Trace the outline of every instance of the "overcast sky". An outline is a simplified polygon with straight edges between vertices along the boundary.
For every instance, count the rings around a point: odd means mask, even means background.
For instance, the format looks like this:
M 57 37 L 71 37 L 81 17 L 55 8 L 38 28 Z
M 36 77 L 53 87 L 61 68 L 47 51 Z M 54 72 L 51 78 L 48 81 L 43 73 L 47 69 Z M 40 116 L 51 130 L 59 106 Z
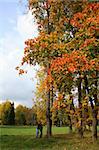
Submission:
M 15 105 L 22 104 L 27 106 L 30 107 L 33 105 L 32 99 L 34 96 L 33 92 L 31 91 L 35 91 L 36 84 L 35 75 L 35 70 L 32 68 L 28 67 L 28 74 L 21 76 L 19 76 L 17 71 L 15 69 L 16 66 L 19 65 L 23 55 L 24 43 L 25 40 L 29 38 L 33 38 L 33 37 L 37 36 L 37 27 L 31 14 L 31 12 L 26 13 L 26 4 L 22 2 L 19 2 L 19 0 L 0 0 L 0 102 L 1 102 L 7 99 L 14 101 Z M 31 80 L 31 78 L 34 78 L 34 81 Z

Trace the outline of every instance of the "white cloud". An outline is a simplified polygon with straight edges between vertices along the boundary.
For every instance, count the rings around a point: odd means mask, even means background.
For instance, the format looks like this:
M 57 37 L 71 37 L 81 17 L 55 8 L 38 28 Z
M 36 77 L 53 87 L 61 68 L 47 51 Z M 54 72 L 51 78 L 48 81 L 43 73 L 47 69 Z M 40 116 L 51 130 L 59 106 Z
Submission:
M 32 20 L 33 18 L 30 12 L 28 14 L 24 14 L 20 16 L 18 16 L 16 26 L 12 27 L 16 30 L 13 33 L 13 30 L 7 33 L 4 37 L 0 38 L 0 100 L 9 99 L 10 99 L 15 102 L 15 105 L 19 104 L 19 103 L 24 105 L 31 106 L 32 104 L 32 99 L 34 95 L 31 91 L 35 90 L 36 82 L 35 76 L 36 72 L 33 68 L 28 67 L 29 69 L 29 70 L 28 74 L 21 77 L 18 76 L 18 72 L 15 69 L 15 68 L 20 62 L 23 54 L 24 44 L 24 40 L 28 38 L 33 38 L 33 36 L 37 36 L 37 29 L 36 24 L 33 24 Z M 34 78 L 34 81 L 31 81 L 30 78 Z M 15 21 L 11 20 L 10 20 L 12 24 Z M 15 26 L 15 23 L 14 24 Z
M 29 79 L 31 78 L 35 78 L 35 70 L 29 68 L 29 71 L 27 75 L 20 76 L 19 78 L 18 73 L 15 69 L 15 68 L 20 62 L 22 56 L 20 50 L 21 52 L 20 48 L 19 50 L 14 50 L 8 54 L 7 55 L 3 54 L 0 55 L 0 99 L 11 99 L 17 101 L 15 102 L 20 101 L 20 103 L 31 105 L 32 99 L 34 95 L 33 96 L 32 90 L 35 90 L 36 81 L 34 79 L 34 82 Z M 14 46 L 13 48 L 15 49 Z
M 23 38 L 23 39 L 27 40 L 25 39 L 36 37 L 38 34 L 36 21 L 35 23 L 34 18 L 31 11 L 30 12 L 29 10 L 27 14 L 25 14 L 18 16 L 17 25 L 16 29 L 20 34 Z

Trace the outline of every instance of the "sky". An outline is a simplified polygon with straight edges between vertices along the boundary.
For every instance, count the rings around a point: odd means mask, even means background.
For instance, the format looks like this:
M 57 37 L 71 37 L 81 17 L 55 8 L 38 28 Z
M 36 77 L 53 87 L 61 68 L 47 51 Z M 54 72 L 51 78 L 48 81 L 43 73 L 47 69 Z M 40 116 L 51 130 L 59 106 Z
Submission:
M 28 73 L 22 76 L 19 76 L 17 70 L 15 70 L 15 67 L 19 65 L 21 61 L 23 55 L 23 51 L 25 46 L 24 41 L 30 38 L 36 37 L 38 34 L 37 30 L 37 26 L 34 20 L 33 16 L 26 6 L 25 0 L 0 0 L 0 102 L 3 102 L 8 99 L 9 100 L 13 101 L 15 105 L 15 108 L 19 103 L 28 107 L 32 107 L 33 103 L 32 99 L 35 97 L 34 92 L 36 88 L 36 77 L 35 79 L 36 72 L 36 68 L 28 66 L 26 69 L 28 69 Z

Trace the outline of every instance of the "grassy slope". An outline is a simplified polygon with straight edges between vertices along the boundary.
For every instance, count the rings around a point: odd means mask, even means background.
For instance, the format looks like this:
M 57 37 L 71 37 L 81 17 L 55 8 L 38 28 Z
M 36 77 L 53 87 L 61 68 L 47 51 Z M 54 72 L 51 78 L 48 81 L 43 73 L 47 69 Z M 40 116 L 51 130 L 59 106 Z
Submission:
M 54 127 L 53 130 L 53 137 L 49 139 L 45 138 L 46 128 L 44 128 L 44 135 L 42 139 L 36 139 L 35 136 L 35 127 L 5 127 L 1 128 L 1 135 L 0 140 L 1 146 L 1 150 L 51 150 L 49 149 L 54 150 L 98 150 L 99 148 L 99 141 L 98 141 L 93 144 L 89 133 L 86 134 L 84 139 L 83 140 L 79 139 L 79 137 L 75 134 L 68 134 L 68 128 L 63 127 L 59 128 L 60 127 Z

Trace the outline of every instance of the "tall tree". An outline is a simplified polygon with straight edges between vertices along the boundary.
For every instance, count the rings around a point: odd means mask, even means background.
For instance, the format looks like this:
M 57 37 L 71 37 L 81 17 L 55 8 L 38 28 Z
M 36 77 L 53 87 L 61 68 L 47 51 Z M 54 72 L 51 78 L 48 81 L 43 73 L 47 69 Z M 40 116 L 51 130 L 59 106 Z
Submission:
M 22 66 L 25 62 L 34 65 L 38 63 L 40 65 L 45 67 L 46 76 L 51 78 L 51 75 L 49 71 L 51 64 L 52 60 L 56 58 L 57 57 L 62 57 L 63 54 L 68 53 L 66 52 L 71 53 L 71 51 L 75 49 L 75 50 L 79 49 L 79 45 L 81 45 L 82 40 L 80 40 L 79 44 L 75 45 L 78 41 L 79 34 L 78 37 L 73 35 L 74 29 L 76 29 L 80 31 L 78 33 L 83 33 L 84 36 L 84 29 L 82 32 L 81 23 L 80 21 L 79 23 L 80 17 L 82 18 L 81 12 L 75 15 L 71 21 L 70 19 L 73 14 L 74 13 L 78 11 L 82 11 L 82 8 L 84 5 L 85 0 L 83 1 L 78 1 L 80 2 L 74 1 L 74 2 L 67 0 L 61 0 L 63 1 L 57 0 L 30 0 L 29 3 L 30 8 L 33 12 L 34 15 L 37 20 L 38 26 L 40 32 L 38 37 L 33 39 L 31 39 L 25 42 L 26 46 L 25 50 L 24 51 L 24 55 L 22 63 Z M 51 128 L 50 109 L 50 96 L 51 98 L 50 89 L 50 83 L 48 80 L 47 85 L 48 90 L 47 93 L 47 135 L 50 136 L 51 134 Z M 73 82 L 74 76 L 72 76 L 72 73 L 75 68 L 72 63 L 70 64 L 69 65 L 69 69 L 68 78 L 71 77 L 71 80 L 68 80 Z M 21 70 L 20 70 L 20 74 L 25 72 Z M 85 25 L 87 22 L 85 21 L 86 19 L 84 21 Z M 78 67 L 77 69 L 76 67 L 77 71 L 79 71 Z M 87 13 L 82 12 L 85 14 Z M 74 38 L 73 39 L 73 40 L 70 39 Z M 80 8 L 78 9 L 75 8 Z M 79 56 L 79 51 L 78 54 Z M 67 71 L 68 73 L 68 68 Z M 68 85 L 67 88 L 69 87 Z
M 59 79 L 63 79 L 63 78 L 66 73 L 67 76 L 70 72 L 74 74 L 76 73 L 76 76 L 78 76 L 80 71 L 81 76 L 84 80 L 86 79 L 85 83 L 86 90 L 89 95 L 89 101 L 92 109 L 93 123 L 93 139 L 96 139 L 97 137 L 97 111 L 96 107 L 98 106 L 97 93 L 97 88 L 98 70 L 99 70 L 98 63 L 99 59 L 98 58 L 98 53 L 97 53 L 99 45 L 99 42 L 97 37 L 99 28 L 98 29 L 99 19 L 99 13 L 98 6 L 99 8 L 99 3 L 88 3 L 83 11 L 75 14 L 71 20 L 72 21 L 70 21 L 73 26 L 77 28 L 77 32 L 74 37 L 73 39 L 68 42 L 67 43 L 67 51 L 71 52 L 69 53 L 71 54 L 66 54 L 61 58 L 57 58 L 57 59 L 53 61 L 52 67 L 52 69 L 54 65 L 54 74 L 57 73 L 56 75 L 58 78 L 60 74 L 61 78 Z M 95 94 L 93 92 L 91 93 L 89 91 L 88 82 L 88 78 L 86 78 L 86 74 L 89 78 L 91 77 L 91 85 L 94 85 L 94 86 L 89 86 L 91 87 L 90 88 L 92 92 L 94 88 L 95 85 Z M 78 93 L 80 95 L 78 100 L 80 100 L 81 96 L 81 82 L 80 84 Z M 94 104 L 92 99 L 91 96 L 94 97 Z M 92 79 L 92 76 L 93 77 L 95 78 Z
M 64 1 L 48 0 L 29 0 L 29 6 L 35 16 L 36 20 L 37 18 L 38 28 L 40 32 L 38 38 L 29 40 L 26 43 L 27 47 L 26 47 L 24 52 L 25 56 L 24 55 L 22 64 L 25 62 L 35 65 L 37 63 L 39 63 L 39 65 L 43 65 L 46 69 L 46 73 L 48 77 L 49 75 L 49 71 L 51 60 L 58 56 L 61 56 L 65 49 L 61 42 L 63 38 L 63 34 L 69 27 L 67 23 L 67 17 L 72 15 L 73 11 L 78 11 L 74 9 L 77 7 L 75 6 L 81 6 L 81 0 L 79 3 L 73 2 L 73 4 L 68 0 Z M 51 134 L 51 128 L 52 120 L 51 122 L 50 103 L 50 97 L 51 99 L 50 92 L 50 83 L 48 82 L 47 86 L 49 90 L 47 92 L 47 110 L 46 114 L 47 118 L 47 135 L 50 136 Z M 21 70 L 20 69 L 20 74 L 25 72 Z

